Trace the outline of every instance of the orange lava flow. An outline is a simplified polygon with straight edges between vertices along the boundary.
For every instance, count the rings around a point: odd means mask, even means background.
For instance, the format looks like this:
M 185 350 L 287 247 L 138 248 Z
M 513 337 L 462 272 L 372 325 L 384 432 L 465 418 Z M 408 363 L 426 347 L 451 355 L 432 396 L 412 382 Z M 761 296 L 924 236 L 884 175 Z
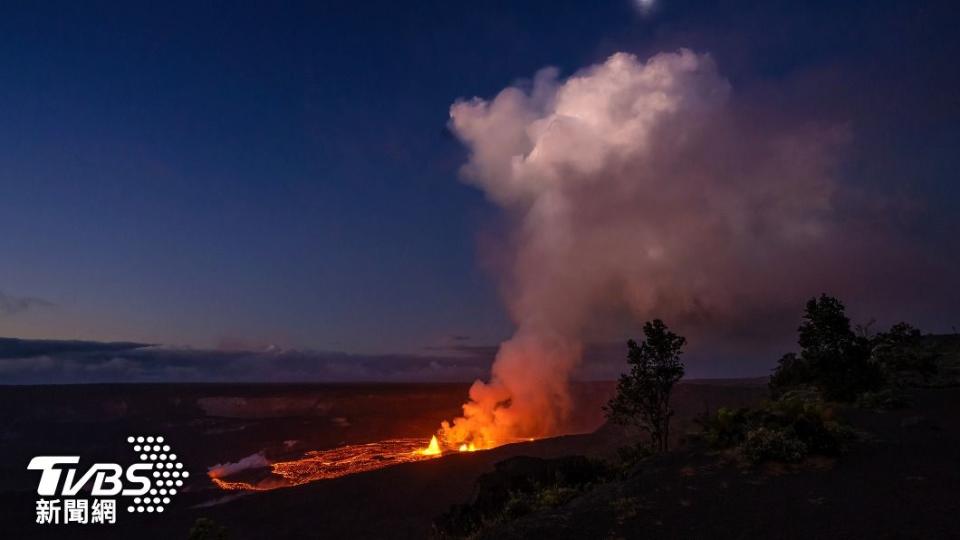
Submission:
M 423 438 L 407 438 L 391 439 L 372 443 L 348 445 L 328 450 L 309 451 L 300 459 L 270 463 L 270 476 L 256 482 L 230 480 L 220 476 L 213 469 L 207 473 L 210 479 L 219 489 L 234 491 L 265 491 L 299 485 L 319 480 L 331 479 L 403 463 L 427 460 L 440 457 L 448 450 L 452 452 L 454 447 L 442 448 L 436 434 L 428 440 Z M 489 448 L 478 448 L 473 442 L 459 444 L 458 452 L 473 452 Z M 532 441 L 532 439 L 516 439 L 510 442 Z
M 425 460 L 439 457 L 443 454 L 434 436 L 429 443 L 423 438 L 413 438 L 394 439 L 365 444 L 349 445 L 327 450 L 307 452 L 304 457 L 296 460 L 276 462 L 270 465 L 273 476 L 257 483 L 226 480 L 215 476 L 213 472 L 208 473 L 213 483 L 222 490 L 262 491 L 294 486 L 319 480 L 334 478 L 377 469 L 396 464 Z
M 214 476 L 210 476 L 212 482 L 219 488 L 223 490 L 233 490 L 256 491 L 264 491 L 272 488 L 261 487 L 247 482 L 237 482 L 225 481 Z

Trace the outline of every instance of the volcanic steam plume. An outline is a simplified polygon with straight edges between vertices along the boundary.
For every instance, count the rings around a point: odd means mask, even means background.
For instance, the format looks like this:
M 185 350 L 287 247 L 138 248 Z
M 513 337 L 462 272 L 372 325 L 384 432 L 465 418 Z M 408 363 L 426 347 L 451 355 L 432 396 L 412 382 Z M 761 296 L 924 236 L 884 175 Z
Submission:
M 831 201 L 835 190 L 832 153 L 846 139 L 845 130 L 757 122 L 732 104 L 730 84 L 719 74 L 711 56 L 683 50 L 655 55 L 645 62 L 621 52 L 562 81 L 553 68 L 540 70 L 531 83 L 506 88 L 491 100 L 457 101 L 451 108 L 451 128 L 471 152 L 461 175 L 504 211 L 510 233 L 503 246 L 506 256 L 503 289 L 517 332 L 499 348 L 489 382 L 475 381 L 461 417 L 442 425 L 442 439 L 448 448 L 470 442 L 481 448 L 560 432 L 571 406 L 567 381 L 581 357 L 584 341 L 624 321 L 660 317 L 687 330 L 699 328 L 732 331 L 806 289 L 819 274 L 809 255 L 834 250 L 838 233 Z

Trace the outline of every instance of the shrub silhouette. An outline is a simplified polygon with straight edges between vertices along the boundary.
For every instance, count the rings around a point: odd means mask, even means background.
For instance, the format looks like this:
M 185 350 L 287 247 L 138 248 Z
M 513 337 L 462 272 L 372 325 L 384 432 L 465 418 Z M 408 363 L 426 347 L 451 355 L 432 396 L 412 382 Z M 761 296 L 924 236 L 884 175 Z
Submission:
M 923 336 L 920 330 L 904 322 L 900 322 L 892 326 L 889 331 L 878 334 L 872 340 L 871 360 L 878 368 L 889 385 L 895 387 L 903 386 L 912 383 L 922 383 L 938 372 L 937 360 L 938 354 L 921 346 Z
M 589 488 L 593 483 L 606 480 L 612 472 L 604 463 L 591 460 L 583 456 L 570 456 L 553 459 L 545 459 L 526 456 L 517 456 L 494 464 L 494 472 L 483 474 L 476 482 L 472 499 L 469 503 L 454 505 L 434 522 L 430 537 L 436 539 L 469 538 L 481 537 L 484 530 L 519 518 L 531 513 L 561 506 Z
M 848 442 L 855 437 L 850 428 L 836 417 L 834 409 L 813 394 L 802 392 L 791 392 L 777 401 L 767 403 L 756 409 L 741 408 L 737 409 L 721 408 L 715 413 L 705 415 L 698 420 L 702 427 L 701 437 L 708 446 L 718 449 L 735 448 L 743 458 L 752 463 L 770 460 L 791 462 L 800 460 L 809 454 L 836 455 L 843 452 Z
M 201 517 L 196 519 L 188 534 L 188 540 L 226 540 L 228 537 L 227 529 L 210 518 Z
M 808 446 L 794 434 L 788 430 L 780 429 L 772 429 L 765 427 L 759 427 L 748 432 L 742 445 L 741 452 L 746 459 L 754 464 L 767 460 L 774 460 L 788 462 L 794 462 L 802 460 L 808 453 Z

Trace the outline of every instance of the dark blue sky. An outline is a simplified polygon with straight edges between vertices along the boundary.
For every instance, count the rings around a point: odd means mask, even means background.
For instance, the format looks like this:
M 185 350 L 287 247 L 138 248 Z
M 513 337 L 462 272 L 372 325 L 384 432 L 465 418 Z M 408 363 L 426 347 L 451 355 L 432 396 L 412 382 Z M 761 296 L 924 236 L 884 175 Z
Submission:
M 711 53 L 737 93 L 795 114 L 850 124 L 855 138 L 844 167 L 851 182 L 893 193 L 919 207 L 901 226 L 921 247 L 951 256 L 956 253 L 960 124 L 957 17 L 949 2 L 707 2 L 662 0 L 643 17 L 629 0 L 591 2 L 370 2 L 252 3 L 28 2 L 0 7 L 0 296 L 0 335 L 140 341 L 200 347 L 267 344 L 352 352 L 413 352 L 450 343 L 452 335 L 469 336 L 472 343 L 495 343 L 511 331 L 493 279 L 477 255 L 477 234 L 496 232 L 496 213 L 479 192 L 456 179 L 466 153 L 446 128 L 449 106 L 457 97 L 487 96 L 549 64 L 567 74 L 619 50 L 645 55 L 684 46 Z M 921 301 L 905 311 L 918 322 L 949 327 L 940 308 Z M 931 297 L 957 284 L 931 284 Z

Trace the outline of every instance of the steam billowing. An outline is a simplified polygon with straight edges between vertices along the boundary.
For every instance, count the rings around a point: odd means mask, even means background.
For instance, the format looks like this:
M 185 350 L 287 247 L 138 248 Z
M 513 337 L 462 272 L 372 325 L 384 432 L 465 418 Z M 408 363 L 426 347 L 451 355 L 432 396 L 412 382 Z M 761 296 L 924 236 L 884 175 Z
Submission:
M 658 318 L 690 327 L 733 332 L 759 314 L 776 311 L 792 291 L 806 291 L 818 270 L 809 261 L 836 233 L 831 203 L 834 191 L 832 149 L 843 142 L 844 132 L 807 126 L 765 127 L 750 121 L 731 102 L 731 86 L 719 73 L 710 56 L 684 50 L 656 55 L 645 62 L 621 52 L 562 81 L 554 69 L 540 70 L 528 90 L 509 86 L 492 100 L 457 101 L 451 108 L 451 127 L 471 152 L 463 173 L 465 180 L 483 190 L 507 214 L 512 236 L 506 243 L 510 262 L 503 289 L 517 333 L 500 347 L 489 382 L 474 382 L 462 417 L 442 427 L 449 445 L 472 440 L 480 447 L 559 432 L 570 406 L 567 380 L 580 359 L 584 341 L 619 321 Z

